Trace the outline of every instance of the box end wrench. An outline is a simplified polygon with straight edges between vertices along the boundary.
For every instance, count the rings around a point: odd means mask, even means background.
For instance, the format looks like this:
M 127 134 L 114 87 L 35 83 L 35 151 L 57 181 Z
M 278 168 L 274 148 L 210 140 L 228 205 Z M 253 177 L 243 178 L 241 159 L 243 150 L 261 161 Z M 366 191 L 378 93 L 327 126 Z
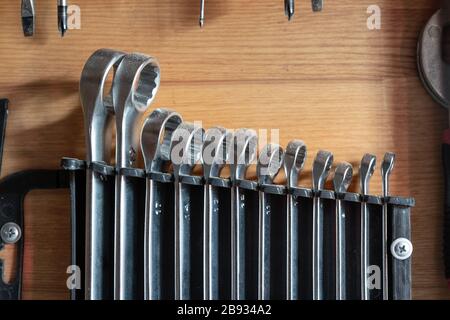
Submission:
M 395 161 L 395 154 L 390 152 L 385 154 L 381 167 L 382 185 L 382 192 L 384 200 L 383 206 L 382 221 L 382 238 L 383 244 L 382 248 L 383 262 L 383 300 L 389 300 L 389 289 L 388 252 L 388 221 L 389 223 L 388 214 L 388 205 L 386 201 L 389 196 L 389 178 L 392 171 L 394 167 Z
M 204 224 L 203 261 L 204 283 L 204 300 L 215 300 L 219 299 L 219 220 L 220 209 L 219 192 L 218 187 L 213 186 L 210 182 L 210 178 L 220 178 L 221 171 L 229 160 L 230 152 L 230 148 L 232 145 L 232 134 L 229 130 L 219 127 L 215 127 L 207 130 L 202 150 L 203 175 L 205 180 L 204 191 Z
M 367 274 L 369 266 L 370 243 L 369 220 L 369 212 L 366 199 L 362 199 L 361 206 L 361 277 L 361 300 L 370 300 L 370 293 L 367 278 Z M 376 160 L 376 156 L 369 154 L 365 154 L 361 160 L 360 171 L 360 192 L 363 197 L 369 195 L 369 182 L 375 170 Z
M 116 119 L 116 165 L 118 172 L 116 183 L 115 228 L 115 299 L 125 300 L 142 298 L 143 294 L 139 292 L 139 270 L 143 270 L 143 266 L 138 265 L 137 261 L 141 253 L 135 245 L 138 237 L 138 218 L 136 210 L 138 200 L 134 194 L 131 181 L 119 171 L 136 166 L 137 152 L 139 145 L 140 134 L 138 125 L 142 115 L 149 107 L 153 101 L 160 84 L 160 70 L 156 58 L 137 53 L 132 53 L 125 56 L 120 63 L 113 81 L 112 89 L 114 102 L 114 108 Z
M 313 282 L 313 300 L 323 300 L 324 295 L 323 290 L 323 231 L 324 227 L 323 208 L 323 204 L 319 192 L 323 190 L 331 168 L 334 158 L 331 152 L 321 150 L 317 154 L 313 164 L 312 176 L 313 190 L 315 193 L 313 200 L 313 255 L 312 264 L 313 276 L 312 274 Z
M 144 300 L 160 300 L 162 297 L 162 277 L 161 252 L 162 248 L 161 239 L 163 229 L 162 213 L 167 212 L 161 193 L 159 186 L 153 179 L 147 177 L 146 182 L 145 227 L 144 228 Z M 179 114 L 168 109 L 156 109 L 145 120 L 142 128 L 141 137 L 141 146 L 145 167 L 146 173 L 161 173 L 165 172 L 170 161 L 170 147 L 172 135 L 178 126 L 182 123 L 182 119 Z
M 109 162 L 111 151 L 112 134 L 110 130 L 112 123 L 112 99 L 111 94 L 104 96 L 105 83 L 109 73 L 114 72 L 123 57 L 124 53 L 107 49 L 99 49 L 87 61 L 82 72 L 80 82 L 80 97 L 84 115 L 86 147 L 87 154 L 86 159 L 89 165 L 93 162 Z M 86 193 L 86 235 L 85 296 L 87 300 L 107 299 L 112 298 L 112 288 L 109 277 L 103 271 L 108 269 L 107 264 L 114 254 L 109 249 L 113 242 L 110 233 L 113 224 L 112 219 L 104 209 L 108 201 L 104 182 L 102 176 L 93 172 L 88 166 L 87 172 Z
M 271 226 L 270 221 L 272 208 L 264 192 L 260 189 L 259 194 L 259 216 L 258 257 L 258 300 L 268 300 L 271 298 L 270 283 L 270 234 Z M 271 184 L 283 166 L 285 154 L 281 146 L 274 144 L 268 144 L 261 150 L 257 165 L 257 172 L 258 182 L 260 186 Z
M 419 74 L 425 87 L 434 100 L 442 106 L 449 109 L 450 105 L 450 87 L 449 83 L 450 75 L 450 65 L 448 61 L 444 61 L 442 46 L 444 29 L 450 22 L 450 6 L 449 1 L 443 1 L 442 7 L 432 16 L 423 29 L 418 40 L 417 61 Z M 450 129 L 446 129 L 443 134 L 442 151 L 442 157 L 444 173 L 444 184 L 445 188 L 444 205 L 444 234 L 443 245 L 445 269 L 445 274 L 450 288 Z
M 298 214 L 297 201 L 289 191 L 287 194 L 287 246 L 287 254 L 286 252 L 287 263 L 286 296 L 288 300 L 297 300 L 299 296 L 298 280 L 299 274 L 299 263 L 298 259 L 299 253 L 299 230 L 298 226 L 299 220 Z M 285 151 L 284 165 L 287 181 L 287 186 L 289 190 L 298 186 L 298 181 L 300 173 L 304 166 L 307 155 L 307 148 L 304 142 L 300 140 L 294 140 L 289 142 Z
M 342 199 L 338 197 L 336 199 L 336 249 L 335 247 L 336 255 L 336 300 L 346 300 L 346 246 L 346 225 L 345 227 L 346 214 Z M 352 165 L 346 162 L 342 162 L 336 168 L 333 183 L 336 194 L 341 194 L 346 193 L 351 183 L 353 175 L 353 170 Z
M 204 138 L 204 129 L 196 125 L 189 123 L 181 123 L 172 135 L 171 146 L 171 159 L 174 173 L 175 203 L 175 300 L 187 300 L 191 299 L 191 243 L 190 239 L 191 229 L 191 201 L 189 189 L 187 185 L 181 183 L 181 178 L 191 174 L 195 166 L 201 161 L 202 149 Z
M 246 202 L 245 195 L 241 192 L 240 188 L 237 184 L 237 180 L 244 180 L 249 166 L 256 160 L 257 154 L 257 148 L 258 138 L 255 130 L 245 129 L 239 129 L 234 134 L 233 142 L 234 146 L 233 158 L 230 162 L 232 186 L 231 195 L 231 246 L 232 250 L 231 255 L 232 262 L 231 287 L 231 300 L 246 300 L 246 263 L 247 259 L 246 254 Z

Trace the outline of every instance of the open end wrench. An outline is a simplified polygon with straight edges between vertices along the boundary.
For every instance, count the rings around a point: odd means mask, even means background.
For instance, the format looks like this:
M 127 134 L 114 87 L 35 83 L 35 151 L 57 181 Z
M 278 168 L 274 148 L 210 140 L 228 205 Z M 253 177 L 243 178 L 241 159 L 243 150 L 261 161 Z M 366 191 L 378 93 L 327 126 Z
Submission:
M 270 221 L 272 208 L 264 192 L 260 189 L 259 194 L 259 211 L 258 262 L 258 300 L 270 300 L 270 296 L 270 234 L 271 226 Z M 279 145 L 271 144 L 267 144 L 263 149 L 260 154 L 257 165 L 257 171 L 258 183 L 261 185 L 272 184 L 274 179 L 277 175 L 283 166 L 284 160 L 284 151 Z
M 231 200 L 231 234 L 232 250 L 231 254 L 232 264 L 232 290 L 232 300 L 246 300 L 246 238 L 246 202 L 245 195 L 241 192 L 240 187 L 236 184 L 236 180 L 244 180 L 249 166 L 256 160 L 257 154 L 257 148 L 258 138 L 255 131 L 247 129 L 240 129 L 235 132 L 233 141 L 234 147 L 233 159 L 230 164 L 232 181 Z
M 191 242 L 190 238 L 191 230 L 191 205 L 190 193 L 188 187 L 180 182 L 180 178 L 184 175 L 190 175 L 195 166 L 201 159 L 202 147 L 204 139 L 204 129 L 191 123 L 181 123 L 173 134 L 171 144 L 171 159 L 174 173 L 175 201 L 175 300 L 187 300 L 191 299 L 191 261 L 190 257 L 191 247 Z
M 118 170 L 125 168 L 135 168 L 140 135 L 138 124 L 142 115 L 146 111 L 153 100 L 159 87 L 160 79 L 160 71 L 156 59 L 142 54 L 134 53 L 125 56 L 117 69 L 112 88 L 116 121 L 116 166 Z M 134 245 L 137 239 L 138 219 L 133 209 L 138 204 L 132 187 L 125 177 L 119 171 L 116 182 L 116 202 L 115 213 L 116 217 L 115 242 L 115 298 L 122 300 L 136 299 L 140 296 L 136 289 L 138 285 L 139 273 L 143 266 L 137 265 L 137 257 L 141 254 Z
M 313 300 L 323 300 L 324 295 L 323 292 L 323 239 L 324 220 L 323 215 L 323 203 L 319 194 L 315 193 L 313 201 L 313 257 L 312 261 L 313 277 Z M 333 154 L 327 151 L 319 151 L 314 161 L 312 173 L 313 189 L 316 192 L 323 190 L 333 162 Z
M 346 230 L 345 226 L 346 214 L 343 204 L 343 200 L 337 196 L 336 201 L 336 278 L 336 300 L 346 300 L 346 261 L 345 257 L 346 253 L 346 242 L 345 240 Z M 346 193 L 352 181 L 353 169 L 351 164 L 345 162 L 339 164 L 336 169 L 333 181 L 336 194 L 341 194 Z
M 299 275 L 299 263 L 298 259 L 299 253 L 299 242 L 298 213 L 297 202 L 289 191 L 287 195 L 287 275 L 286 291 L 287 300 L 297 300 L 299 297 L 298 279 Z M 289 189 L 297 187 L 299 175 L 305 164 L 307 153 L 307 149 L 305 143 L 299 140 L 294 140 L 288 143 L 285 153 L 284 167 L 286 174 L 287 182 L 287 186 Z
M 163 208 L 166 204 L 161 199 L 161 191 L 156 182 L 152 179 L 147 179 L 146 184 L 146 191 L 145 230 L 144 236 L 145 240 L 144 247 L 144 299 L 149 300 L 157 300 L 161 299 L 162 284 L 161 269 L 162 267 L 160 258 L 161 256 L 162 217 L 161 213 L 168 211 Z M 147 173 L 162 173 L 166 171 L 170 160 L 170 145 L 173 133 L 182 121 L 181 116 L 177 113 L 167 109 L 155 109 L 148 117 L 145 121 L 142 129 L 141 138 L 141 146 L 145 167 Z
M 392 171 L 394 167 L 395 161 L 395 154 L 390 152 L 385 154 L 381 167 L 382 183 L 382 190 L 384 201 L 383 205 L 382 224 L 382 238 L 383 244 L 382 248 L 383 262 L 383 300 L 389 300 L 389 286 L 388 279 L 389 281 L 388 260 L 389 259 L 388 252 L 388 205 L 386 202 L 387 198 L 389 195 L 389 178 Z
M 220 212 L 219 189 L 210 184 L 210 178 L 220 178 L 221 172 L 228 160 L 230 153 L 230 148 L 232 137 L 232 133 L 224 128 L 217 127 L 207 130 L 202 152 L 203 166 L 203 175 L 205 180 L 204 191 L 204 231 L 203 254 L 204 290 L 204 300 L 215 300 L 219 299 L 219 217 Z
M 369 266 L 369 247 L 370 243 L 369 226 L 369 215 L 367 202 L 364 198 L 361 204 L 361 300 L 370 300 L 370 294 L 367 279 L 367 274 Z M 376 160 L 376 156 L 369 154 L 365 154 L 361 161 L 360 172 L 360 181 L 361 195 L 365 196 L 369 194 L 369 182 L 375 170 Z
M 124 53 L 106 49 L 102 49 L 95 52 L 87 61 L 82 72 L 80 82 L 80 97 L 84 115 L 86 147 L 87 154 L 86 159 L 89 164 L 93 162 L 109 162 L 111 151 L 112 132 L 110 131 L 113 111 L 112 96 L 104 96 L 104 88 L 108 74 L 114 70 L 123 57 Z M 110 280 L 104 277 L 104 270 L 110 268 L 107 264 L 113 253 L 108 250 L 113 240 L 108 229 L 113 224 L 113 217 L 104 216 L 105 194 L 104 183 L 101 177 L 93 172 L 88 165 L 86 188 L 86 241 L 85 294 L 86 300 L 108 299 L 112 297 L 112 289 L 110 294 L 108 288 L 111 288 Z

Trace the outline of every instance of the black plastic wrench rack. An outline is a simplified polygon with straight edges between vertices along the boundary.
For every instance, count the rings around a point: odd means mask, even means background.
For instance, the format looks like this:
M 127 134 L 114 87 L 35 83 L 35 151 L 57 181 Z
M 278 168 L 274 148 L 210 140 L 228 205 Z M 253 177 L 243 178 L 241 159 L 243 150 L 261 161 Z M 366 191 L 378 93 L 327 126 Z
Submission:
M 2 234 L 0 238 L 0 250 L 4 249 L 5 245 L 12 244 L 16 245 L 15 266 L 14 279 L 8 283 L 4 282 L 3 278 L 4 274 L 4 262 L 0 259 L 0 300 L 17 300 L 21 298 L 25 232 L 24 223 L 24 200 L 26 196 L 31 190 L 42 189 L 54 189 L 69 188 L 69 183 L 67 171 L 63 170 L 28 170 L 12 174 L 0 180 L 0 226 Z M 8 100 L 0 99 L 0 163 L 2 158 L 7 116 L 8 112 Z
M 403 257 L 395 253 L 400 240 L 406 241 L 406 245 L 411 243 L 410 213 L 415 203 L 413 198 L 366 196 L 353 193 L 337 193 L 330 191 L 319 191 L 303 188 L 289 188 L 279 185 L 258 185 L 255 181 L 239 180 L 235 183 L 241 188 L 240 206 L 246 206 L 245 233 L 245 290 L 247 299 L 257 299 L 258 285 L 258 256 L 260 240 L 259 219 L 259 192 L 264 192 L 270 205 L 270 222 L 269 267 L 270 299 L 286 299 L 286 195 L 290 192 L 295 202 L 299 234 L 298 265 L 298 287 L 300 299 L 312 300 L 312 210 L 314 197 L 321 197 L 324 208 L 323 253 L 324 258 L 323 279 L 324 298 L 332 300 L 336 298 L 336 200 L 342 201 L 342 209 L 345 214 L 345 263 L 346 267 L 345 288 L 346 299 L 361 299 L 361 204 L 366 203 L 368 208 L 370 241 L 368 263 L 381 269 L 383 264 L 382 219 L 383 204 L 388 204 L 388 248 L 389 300 L 411 299 L 411 256 Z M 145 213 L 145 182 L 151 179 L 158 185 L 158 191 L 164 194 L 163 200 L 156 211 L 160 230 L 157 249 L 160 255 L 160 272 L 151 274 L 161 289 L 161 299 L 174 299 L 177 266 L 174 257 L 178 252 L 174 242 L 174 182 L 171 174 L 145 173 L 139 169 L 127 173 L 138 191 L 139 206 L 132 212 L 144 219 Z M 199 300 L 203 298 L 203 221 L 203 194 L 204 182 L 201 176 L 181 176 L 180 181 L 183 192 L 189 193 L 189 202 L 183 205 L 187 211 L 180 217 L 188 222 L 189 231 L 184 243 L 185 256 L 180 260 L 183 264 L 182 269 L 188 280 L 182 284 L 182 289 L 190 299 Z M 220 213 L 218 238 L 219 242 L 218 272 L 217 279 L 220 288 L 219 299 L 231 299 L 231 257 L 230 192 L 231 184 L 228 179 L 215 179 L 209 183 L 218 189 Z M 62 159 L 63 168 L 69 171 L 71 177 L 72 211 L 72 221 L 82 221 L 84 214 L 84 197 L 83 190 L 85 161 L 71 159 Z M 83 223 L 75 223 L 73 227 L 74 263 L 83 268 L 84 243 L 85 235 Z M 91 166 L 99 174 L 104 176 L 103 180 L 110 191 L 108 198 L 114 204 L 114 168 L 104 164 L 97 163 Z M 374 279 L 369 299 L 381 300 L 383 296 L 381 280 Z M 140 263 L 136 271 L 143 284 L 138 286 L 135 295 L 141 299 L 144 295 L 144 263 Z M 105 270 L 109 275 L 110 282 L 104 285 L 113 296 L 113 263 L 110 270 Z M 145 239 L 143 223 L 136 227 L 137 239 Z M 144 261 L 144 251 L 139 244 L 140 256 L 139 261 Z M 78 290 L 77 298 L 83 298 L 82 290 Z M 109 214 L 113 217 L 114 213 L 111 206 Z

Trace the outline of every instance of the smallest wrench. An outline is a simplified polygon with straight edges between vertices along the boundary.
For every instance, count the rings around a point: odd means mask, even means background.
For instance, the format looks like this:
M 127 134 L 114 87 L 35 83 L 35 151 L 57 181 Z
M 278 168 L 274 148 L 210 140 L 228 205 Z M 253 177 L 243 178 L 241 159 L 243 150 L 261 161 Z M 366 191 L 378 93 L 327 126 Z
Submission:
M 369 300 L 370 294 L 367 279 L 367 273 L 369 265 L 369 243 L 370 239 L 369 230 L 369 216 L 368 207 L 366 199 L 363 199 L 361 206 L 361 300 Z M 369 182 L 375 170 L 376 160 L 376 156 L 369 154 L 365 154 L 361 161 L 360 172 L 361 195 L 364 197 L 369 194 Z
M 270 293 L 270 250 L 271 246 L 270 237 L 271 224 L 270 222 L 272 210 L 272 207 L 270 202 L 263 190 L 259 190 L 259 210 L 258 263 L 258 300 L 268 300 L 271 298 Z M 271 144 L 267 144 L 263 149 L 260 154 L 257 165 L 257 171 L 258 183 L 262 186 L 273 183 L 273 181 L 283 166 L 284 160 L 284 151 L 279 145 Z
M 388 277 L 389 279 L 388 272 L 388 205 L 386 201 L 389 196 L 389 178 L 392 171 L 394 167 L 395 161 L 395 153 L 389 152 L 385 154 L 381 167 L 382 183 L 382 190 L 384 201 L 383 205 L 382 224 L 382 238 L 383 244 L 382 248 L 383 262 L 383 300 L 389 300 Z
M 346 229 L 345 225 L 346 215 L 342 199 L 336 196 L 336 271 L 336 300 L 346 300 L 346 260 L 345 262 L 346 244 L 345 237 L 346 233 Z M 344 162 L 338 165 L 336 169 L 333 182 L 334 182 L 334 187 L 336 194 L 341 194 L 346 193 L 352 181 L 353 169 L 351 164 Z
M 295 300 L 299 298 L 298 287 L 298 283 L 299 267 L 298 263 L 299 247 L 298 213 L 297 202 L 289 191 L 287 197 L 287 256 L 286 254 L 287 262 L 286 295 L 288 300 Z M 287 181 L 287 186 L 289 190 L 293 188 L 297 187 L 299 175 L 305 164 L 307 153 L 307 149 L 305 143 L 300 140 L 294 140 L 288 143 L 285 153 L 285 158 L 284 165 Z
M 313 202 L 313 257 L 312 261 L 313 277 L 313 300 L 323 300 L 323 240 L 324 219 L 323 218 L 323 204 L 319 192 L 324 189 L 325 183 L 327 179 L 334 159 L 333 154 L 327 151 L 319 151 L 314 161 L 312 173 L 313 183 L 313 189 L 315 192 Z

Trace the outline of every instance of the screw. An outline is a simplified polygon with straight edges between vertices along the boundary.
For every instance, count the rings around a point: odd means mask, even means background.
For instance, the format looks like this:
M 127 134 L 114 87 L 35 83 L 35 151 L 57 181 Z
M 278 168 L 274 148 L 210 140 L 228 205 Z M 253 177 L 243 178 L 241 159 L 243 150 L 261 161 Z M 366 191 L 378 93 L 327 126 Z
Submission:
M 413 246 L 410 240 L 409 240 L 405 238 L 398 238 L 392 243 L 391 248 L 391 252 L 394 257 L 395 258 L 399 260 L 404 260 L 408 259 L 411 255 L 413 251 Z
M 7 244 L 14 244 L 18 242 L 20 240 L 21 236 L 21 229 L 16 223 L 10 222 L 11 223 L 7 223 L 1 228 L 0 232 L 0 236 L 3 242 Z
M 131 147 L 129 151 L 129 162 L 130 166 L 136 161 L 137 157 L 136 151 Z

